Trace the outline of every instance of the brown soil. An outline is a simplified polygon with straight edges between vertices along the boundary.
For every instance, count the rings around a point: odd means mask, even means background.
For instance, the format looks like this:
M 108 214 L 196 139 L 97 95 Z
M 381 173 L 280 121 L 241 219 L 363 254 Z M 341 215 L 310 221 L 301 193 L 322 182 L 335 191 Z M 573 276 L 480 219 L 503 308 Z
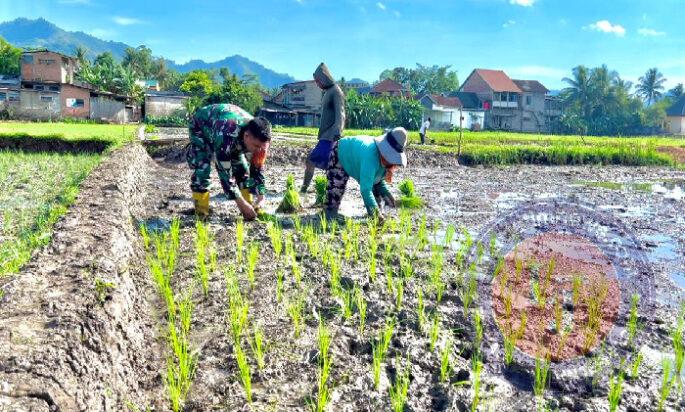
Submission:
M 685 147 L 667 146 L 661 146 L 657 148 L 657 152 L 666 154 L 672 157 L 677 163 L 685 164 Z
M 494 312 L 503 334 L 508 335 L 519 330 L 523 316 L 527 319 L 525 332 L 518 342 L 517 347 L 532 357 L 550 357 L 556 361 L 571 359 L 589 352 L 602 342 L 612 327 L 617 315 L 621 297 L 615 270 L 610 260 L 591 242 L 578 236 L 558 233 L 547 233 L 523 240 L 515 249 L 506 255 L 502 277 L 494 279 L 492 288 Z M 593 332 L 588 329 L 588 301 L 592 296 L 600 300 L 601 319 Z M 545 301 L 544 306 L 535 300 L 532 285 L 533 280 L 539 284 Z M 562 314 L 561 333 L 555 329 L 555 307 L 557 300 Z M 573 307 L 573 283 L 576 276 L 582 279 L 577 302 Z M 505 310 L 505 298 L 511 293 L 512 310 L 508 317 Z M 517 274 L 516 263 L 517 259 L 523 270 Z M 550 260 L 554 262 L 553 271 L 549 272 Z M 502 289 L 504 281 L 506 286 Z

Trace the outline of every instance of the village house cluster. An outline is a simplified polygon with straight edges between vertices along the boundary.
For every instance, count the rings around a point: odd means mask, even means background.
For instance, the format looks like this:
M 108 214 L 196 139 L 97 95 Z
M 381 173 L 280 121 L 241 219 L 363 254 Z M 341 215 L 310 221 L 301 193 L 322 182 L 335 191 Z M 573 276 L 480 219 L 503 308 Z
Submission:
M 0 105 L 18 119 L 47 120 L 67 118 L 89 119 L 115 123 L 137 122 L 146 116 L 156 117 L 174 115 L 184 110 L 187 96 L 176 91 L 160 91 L 157 81 L 139 81 L 145 91 L 145 98 L 142 106 L 131 97 L 98 90 L 90 84 L 77 80 L 78 62 L 74 57 L 47 50 L 25 51 L 21 59 L 21 76 L 17 78 L 0 78 Z M 343 87 L 355 90 L 362 95 L 397 97 L 418 100 L 423 107 L 423 119 L 432 118 L 432 128 L 445 130 L 460 128 L 475 130 L 483 129 L 538 133 L 553 133 L 563 112 L 562 101 L 537 80 L 512 79 L 502 70 L 474 69 L 457 91 L 452 93 L 414 95 L 407 87 L 391 79 L 385 79 L 373 85 L 358 79 L 346 82 Z M 276 96 L 263 95 L 264 101 L 259 113 L 277 125 L 316 127 L 319 122 L 322 92 L 313 80 L 284 84 Z M 666 130 L 672 134 L 685 135 L 685 96 L 667 110 Z

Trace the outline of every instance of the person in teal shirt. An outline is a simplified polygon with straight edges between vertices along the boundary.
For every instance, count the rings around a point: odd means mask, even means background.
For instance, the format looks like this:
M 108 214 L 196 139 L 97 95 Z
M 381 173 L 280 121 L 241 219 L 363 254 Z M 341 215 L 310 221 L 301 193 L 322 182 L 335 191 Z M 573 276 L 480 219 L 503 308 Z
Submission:
M 336 216 L 350 176 L 358 181 L 363 201 L 369 215 L 384 219 L 380 207 L 381 201 L 391 207 L 395 207 L 395 201 L 387 185 L 392 182 L 393 173 L 400 166 L 406 166 L 407 162 L 405 151 L 408 139 L 407 132 L 404 128 L 398 127 L 378 137 L 366 136 L 357 136 L 345 137 L 334 143 L 332 147 L 327 170 L 328 185 L 327 190 L 327 199 L 325 207 L 326 215 L 330 217 Z

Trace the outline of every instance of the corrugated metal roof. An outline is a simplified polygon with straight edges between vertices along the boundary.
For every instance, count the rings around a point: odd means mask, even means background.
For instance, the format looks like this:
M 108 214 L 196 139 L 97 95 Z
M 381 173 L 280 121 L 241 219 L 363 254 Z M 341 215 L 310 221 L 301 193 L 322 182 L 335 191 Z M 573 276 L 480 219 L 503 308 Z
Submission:
M 685 117 L 685 96 L 682 96 L 677 102 L 666 110 L 666 112 L 667 116 L 676 117 Z
M 540 93 L 545 94 L 549 92 L 549 90 L 537 80 L 520 80 L 514 79 L 513 82 L 524 92 L 536 93 Z

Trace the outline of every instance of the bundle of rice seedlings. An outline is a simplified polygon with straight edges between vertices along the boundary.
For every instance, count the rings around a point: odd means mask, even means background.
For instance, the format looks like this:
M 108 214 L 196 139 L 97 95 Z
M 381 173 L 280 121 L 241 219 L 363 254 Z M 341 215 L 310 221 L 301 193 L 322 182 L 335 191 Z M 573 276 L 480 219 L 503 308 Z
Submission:
M 413 209 L 423 207 L 423 201 L 420 197 L 416 195 L 415 189 L 413 181 L 409 179 L 405 179 L 399 184 L 399 189 L 402 194 L 400 201 L 400 205 L 405 208 L 409 208 Z
M 316 199 L 315 206 L 322 206 L 325 204 L 327 196 L 327 191 L 328 181 L 327 177 L 322 175 L 317 175 L 314 180 L 316 195 Z
M 275 212 L 282 213 L 295 213 L 301 210 L 302 208 L 300 199 L 299 194 L 295 188 L 294 174 L 290 174 L 287 178 L 286 183 L 286 191 L 283 199 Z

